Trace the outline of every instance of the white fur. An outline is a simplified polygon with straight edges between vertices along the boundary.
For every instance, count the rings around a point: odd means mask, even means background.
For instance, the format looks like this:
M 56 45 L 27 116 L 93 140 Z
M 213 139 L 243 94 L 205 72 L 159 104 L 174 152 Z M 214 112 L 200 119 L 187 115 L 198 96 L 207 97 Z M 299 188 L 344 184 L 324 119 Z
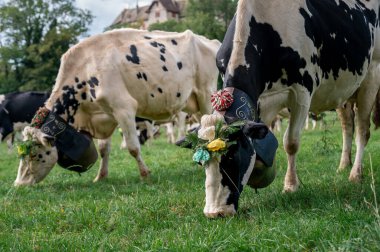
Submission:
M 219 162 L 213 158 L 209 163 L 205 170 L 206 175 L 205 186 L 206 197 L 206 201 L 204 209 L 204 213 L 206 216 L 212 218 L 220 216 L 218 215 L 227 216 L 232 215 L 236 213 L 235 209 L 233 204 L 227 205 L 226 203 L 229 196 L 231 192 L 227 186 L 223 186 L 221 182 L 222 180 L 222 175 L 219 169 Z
M 244 175 L 241 183 L 243 186 L 246 185 L 252 173 L 256 160 L 256 152 L 251 158 L 251 160 L 248 168 L 245 174 Z

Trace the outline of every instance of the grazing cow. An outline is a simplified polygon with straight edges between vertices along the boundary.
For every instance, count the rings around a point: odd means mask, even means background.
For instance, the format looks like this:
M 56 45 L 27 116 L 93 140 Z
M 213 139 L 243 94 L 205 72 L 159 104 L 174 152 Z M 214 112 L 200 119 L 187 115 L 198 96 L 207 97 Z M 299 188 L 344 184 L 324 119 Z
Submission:
M 380 53 L 380 40 L 378 12 L 380 4 L 378 0 L 303 0 L 299 1 L 289 0 L 239 0 L 236 15 L 229 27 L 217 56 L 217 64 L 224 77 L 224 86 L 236 102 L 241 92 L 249 96 L 253 112 L 252 121 L 262 121 L 269 126 L 270 121 L 282 108 L 288 107 L 292 114 L 283 140 L 288 159 L 288 166 L 284 182 L 284 192 L 295 192 L 300 185 L 296 172 L 296 155 L 300 147 L 300 134 L 309 111 L 318 113 L 339 107 L 348 99 L 352 97 L 356 100 L 357 114 L 356 144 L 358 153 L 350 175 L 350 181 L 359 181 L 362 174 L 362 155 L 367 142 L 370 114 L 379 85 L 377 82 L 371 80 L 371 76 L 366 77 L 369 68 L 376 66 Z M 229 148 L 227 156 L 211 159 L 206 170 L 206 205 L 204 210 L 205 216 L 231 215 L 236 213 L 239 196 L 249 174 L 254 158 L 253 146 L 246 143 L 253 137 L 263 137 L 257 132 L 264 131 L 259 127 L 248 131 L 250 122 L 241 131 L 241 136 L 237 140 L 237 148 Z M 251 161 L 242 162 L 241 157 L 248 156 L 252 157 Z M 227 123 L 232 119 L 224 117 Z M 235 119 L 242 118 L 236 113 Z
M 42 107 L 50 95 L 50 93 L 46 92 L 39 92 L 30 91 L 26 92 L 15 92 L 0 96 L 0 142 L 10 137 L 13 139 L 13 133 L 16 131 L 22 131 L 23 128 L 30 123 L 32 119 L 38 108 Z M 11 147 L 9 143 L 7 147 Z
M 70 49 L 62 56 L 60 68 L 52 94 L 47 101 L 44 109 L 36 114 L 37 120 L 34 127 L 28 127 L 23 131 L 26 150 L 20 163 L 15 185 L 32 184 L 41 181 L 50 171 L 57 162 L 62 164 L 62 156 L 66 158 L 65 167 L 76 167 L 72 170 L 83 171 L 89 168 L 96 159 L 91 137 L 106 140 L 99 146 L 102 162 L 108 162 L 109 138 L 118 124 L 126 137 L 128 151 L 136 159 L 141 177 L 149 176 L 149 171 L 141 156 L 140 145 L 137 136 L 135 118 L 137 116 L 154 120 L 166 120 L 182 110 L 193 113 L 200 111 L 203 114 L 211 112 L 210 95 L 216 88 L 218 72 L 215 62 L 216 53 L 221 43 L 216 40 L 209 40 L 188 30 L 182 33 L 161 32 L 157 31 L 152 32 L 130 29 L 121 29 L 111 31 L 85 39 Z M 106 164 L 100 169 L 95 181 L 105 177 L 109 171 Z M 57 130 L 62 126 L 62 131 Z

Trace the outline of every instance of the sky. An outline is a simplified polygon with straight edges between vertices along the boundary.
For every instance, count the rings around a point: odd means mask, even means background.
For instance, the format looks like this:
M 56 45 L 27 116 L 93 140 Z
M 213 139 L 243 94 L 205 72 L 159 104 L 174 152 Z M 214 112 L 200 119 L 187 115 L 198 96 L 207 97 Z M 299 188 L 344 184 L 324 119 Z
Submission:
M 135 8 L 137 1 L 139 6 L 147 5 L 153 1 L 151 0 L 76 0 L 76 6 L 82 9 L 86 9 L 90 11 L 94 17 L 92 24 L 90 25 L 88 34 L 93 35 L 104 32 L 104 28 L 108 27 L 121 12 L 125 8 Z

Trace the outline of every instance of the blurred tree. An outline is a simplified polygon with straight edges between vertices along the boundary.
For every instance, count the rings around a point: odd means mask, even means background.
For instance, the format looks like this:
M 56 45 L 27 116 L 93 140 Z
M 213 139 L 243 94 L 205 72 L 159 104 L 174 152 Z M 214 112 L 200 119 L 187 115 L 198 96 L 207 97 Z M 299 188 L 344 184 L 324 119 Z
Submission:
M 92 16 L 89 11 L 76 8 L 74 5 L 75 0 L 14 0 L 10 1 L 6 1 L 0 7 L 0 93 L 6 93 L 18 90 L 48 90 L 52 88 L 58 71 L 61 55 L 72 45 L 78 42 L 78 37 L 85 34 L 88 30 L 87 26 L 92 22 Z

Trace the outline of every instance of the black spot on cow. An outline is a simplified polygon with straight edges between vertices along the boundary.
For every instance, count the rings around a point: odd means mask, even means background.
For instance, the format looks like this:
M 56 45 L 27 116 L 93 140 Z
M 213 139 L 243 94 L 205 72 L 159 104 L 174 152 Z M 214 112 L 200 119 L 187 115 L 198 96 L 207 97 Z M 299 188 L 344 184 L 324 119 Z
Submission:
M 95 77 L 91 77 L 90 80 L 94 85 L 98 86 L 99 84 L 99 80 Z
M 163 93 L 163 91 L 159 86 L 157 89 L 159 93 Z
M 96 99 L 96 94 L 94 89 L 90 89 L 90 93 L 93 98 Z
M 173 45 L 177 45 L 177 41 L 173 39 L 171 41 Z
M 64 86 L 62 89 L 62 93 L 61 97 L 56 100 L 53 107 L 53 112 L 59 115 L 61 115 L 66 114 L 68 123 L 74 123 L 74 116 L 76 113 L 79 107 L 79 102 L 76 98 L 75 96 L 77 92 L 74 86 Z
M 162 67 L 163 71 L 167 72 L 168 70 L 166 66 L 164 66 Z
M 79 79 L 80 78 L 76 77 L 74 79 L 77 84 L 79 81 Z
M 130 48 L 131 55 L 126 55 L 127 60 L 135 64 L 139 64 L 140 62 L 140 60 L 137 54 L 137 47 L 135 45 L 131 45 Z
M 300 56 L 298 52 L 291 48 L 283 46 L 283 42 L 277 31 L 275 31 L 271 25 L 267 23 L 258 23 L 253 15 L 250 21 L 250 35 L 247 42 L 248 45 L 245 49 L 245 57 L 249 68 L 241 65 L 236 68 L 233 76 L 229 75 L 226 79 L 226 86 L 235 87 L 244 91 L 253 99 L 255 104 L 257 104 L 258 97 L 264 90 L 268 82 L 268 87 L 272 87 L 273 84 L 280 80 L 286 85 L 290 86 L 293 84 L 298 83 L 306 87 L 310 94 L 313 90 L 312 79 L 308 72 L 302 73 L 301 69 L 306 68 L 306 60 Z M 226 57 L 229 61 L 230 54 Z M 232 36 L 230 41 L 232 44 Z M 235 17 L 234 22 L 236 23 Z
M 144 38 L 148 40 L 153 39 L 149 36 L 146 36 L 145 34 Z
M 160 60 L 164 62 L 166 61 L 165 57 L 161 54 L 160 56 Z
M 155 97 L 154 94 L 150 94 L 150 95 L 153 99 Z
M 165 47 L 162 47 L 160 50 L 161 53 L 164 54 L 165 54 L 166 50 Z
M 42 163 L 45 163 L 47 161 L 43 160 L 42 159 Z
M 314 45 L 318 50 L 318 55 L 313 55 L 311 61 L 322 69 L 322 78 L 328 79 L 331 75 L 335 79 L 338 79 L 340 70 L 348 71 L 355 75 L 362 75 L 363 66 L 367 60 L 370 60 L 371 47 L 374 42 L 374 33 L 370 28 L 376 26 L 377 20 L 375 11 L 367 9 L 365 5 L 356 0 L 356 6 L 349 6 L 342 0 L 337 1 L 317 0 L 306 0 L 307 10 L 303 8 L 299 10 L 305 21 L 305 30 L 308 37 L 313 41 Z
M 39 159 L 43 158 L 43 155 L 42 154 L 38 154 L 38 158 L 41 158 Z
M 83 88 L 83 84 L 79 83 L 78 85 L 77 83 L 77 89 L 82 89 Z
M 87 83 L 91 86 L 89 87 L 94 88 L 95 87 L 94 82 L 93 84 L 91 80 L 88 80 Z
M 138 72 L 136 75 L 138 79 L 145 79 L 143 80 L 147 81 L 147 75 L 143 72 L 144 73 Z
M 65 109 L 61 101 L 59 99 L 57 100 L 56 101 L 53 107 L 53 112 L 59 115 L 61 115 L 65 113 Z
M 46 151 L 46 155 L 50 155 L 51 152 L 50 151 Z
M 154 41 L 150 43 L 153 47 L 158 47 L 158 43 L 155 41 Z
M 177 66 L 179 70 L 181 70 L 183 66 L 182 63 L 183 62 L 177 62 Z
M 81 85 L 82 84 L 84 87 L 86 85 L 86 81 L 82 81 Z
M 177 92 L 176 96 L 178 99 L 181 95 L 181 93 L 179 92 Z
M 87 98 L 87 94 L 88 93 L 84 92 L 81 94 L 81 98 L 84 100 L 88 99 Z

